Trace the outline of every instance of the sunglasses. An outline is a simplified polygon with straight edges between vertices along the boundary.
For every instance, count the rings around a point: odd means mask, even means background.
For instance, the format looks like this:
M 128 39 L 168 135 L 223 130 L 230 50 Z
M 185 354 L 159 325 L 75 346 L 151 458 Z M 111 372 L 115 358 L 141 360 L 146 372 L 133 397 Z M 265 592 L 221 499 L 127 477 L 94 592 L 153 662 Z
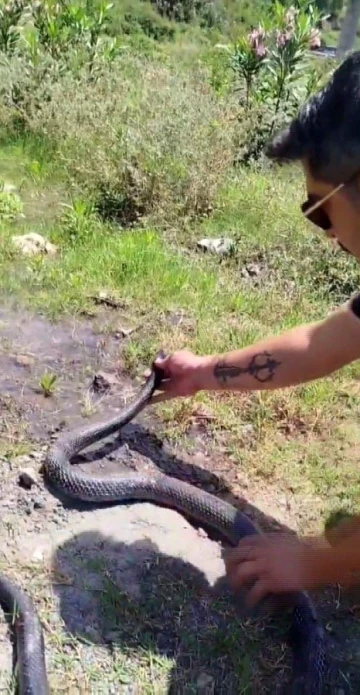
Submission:
M 310 194 L 305 202 L 301 206 L 302 213 L 316 226 L 320 228 L 324 231 L 328 231 L 332 226 L 330 218 L 323 208 L 324 203 L 333 196 L 347 184 L 342 183 L 334 189 L 328 194 L 322 198 L 314 194 Z

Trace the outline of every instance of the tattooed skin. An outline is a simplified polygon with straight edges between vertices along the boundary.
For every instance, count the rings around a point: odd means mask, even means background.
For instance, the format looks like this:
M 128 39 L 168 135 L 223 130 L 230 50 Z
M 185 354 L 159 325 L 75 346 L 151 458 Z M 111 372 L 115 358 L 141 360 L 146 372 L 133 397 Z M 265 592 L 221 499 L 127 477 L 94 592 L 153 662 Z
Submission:
M 242 367 L 227 365 L 224 361 L 218 362 L 214 369 L 214 377 L 226 385 L 230 380 L 244 374 L 248 374 L 254 378 L 257 382 L 265 383 L 273 380 L 276 370 L 280 365 L 281 363 L 271 357 L 271 353 L 265 352 L 255 354 L 251 359 L 246 367 Z

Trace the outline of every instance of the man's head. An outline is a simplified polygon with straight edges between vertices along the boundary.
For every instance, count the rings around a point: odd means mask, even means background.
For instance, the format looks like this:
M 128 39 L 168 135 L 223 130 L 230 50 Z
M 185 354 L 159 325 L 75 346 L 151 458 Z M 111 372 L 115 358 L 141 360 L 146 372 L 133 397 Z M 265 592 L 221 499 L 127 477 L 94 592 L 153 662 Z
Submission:
M 329 236 L 337 239 L 340 244 L 360 260 L 360 60 L 360 52 L 356 52 L 346 59 L 334 73 L 328 84 L 305 104 L 288 127 L 274 138 L 267 148 L 266 153 L 269 158 L 280 163 L 300 161 L 304 168 L 309 201 L 303 207 L 304 211 L 311 205 L 326 196 L 341 184 L 347 184 L 322 204 L 310 218 L 318 222 Z

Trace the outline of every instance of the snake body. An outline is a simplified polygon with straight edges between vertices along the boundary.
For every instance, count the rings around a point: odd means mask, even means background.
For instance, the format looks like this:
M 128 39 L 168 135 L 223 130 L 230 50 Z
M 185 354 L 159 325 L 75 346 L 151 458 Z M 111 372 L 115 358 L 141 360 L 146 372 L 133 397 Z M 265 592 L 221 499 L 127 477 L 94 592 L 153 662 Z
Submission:
M 48 695 L 49 691 L 46 671 L 44 642 L 41 624 L 37 616 L 33 602 L 27 594 L 6 577 L 0 574 L 0 604 L 15 632 L 16 644 L 16 657 L 19 695 Z
M 187 483 L 160 473 L 153 476 L 134 474 L 113 478 L 93 477 L 75 470 L 70 463 L 71 458 L 90 445 L 116 432 L 135 417 L 149 402 L 161 379 L 158 371 L 153 369 L 137 397 L 114 418 L 106 422 L 97 423 L 62 435 L 48 453 L 43 468 L 44 479 L 50 486 L 69 497 L 87 502 L 100 503 L 137 500 L 148 501 L 177 510 L 198 523 L 203 524 L 219 533 L 232 546 L 236 546 L 240 539 L 259 532 L 250 519 L 230 504 Z M 293 654 L 293 665 L 290 691 L 292 695 L 320 695 L 323 691 L 326 666 L 326 646 L 324 630 L 318 620 L 313 604 L 306 593 L 299 593 L 291 596 L 292 616 L 290 638 Z M 8 606 L 17 602 L 20 608 L 20 623 L 17 638 L 18 661 L 23 665 L 19 677 L 21 693 L 43 695 L 48 694 L 44 661 L 44 650 L 41 628 L 29 599 L 20 594 L 19 590 L 0 577 L 0 604 L 6 594 Z

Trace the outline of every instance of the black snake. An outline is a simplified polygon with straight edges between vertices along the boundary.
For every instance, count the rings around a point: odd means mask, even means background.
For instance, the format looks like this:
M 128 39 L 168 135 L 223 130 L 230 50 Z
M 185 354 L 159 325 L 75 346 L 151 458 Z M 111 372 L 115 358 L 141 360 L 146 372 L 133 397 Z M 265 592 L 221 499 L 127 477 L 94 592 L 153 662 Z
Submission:
M 115 417 L 109 421 L 88 426 L 61 436 L 47 455 L 43 468 L 44 479 L 53 487 L 75 499 L 98 503 L 132 500 L 150 501 L 176 510 L 218 532 L 230 545 L 235 546 L 241 538 L 259 532 L 250 519 L 228 503 L 187 483 L 160 473 L 154 476 L 145 476 L 138 474 L 113 478 L 91 477 L 82 472 L 75 472 L 70 463 L 71 458 L 86 447 L 114 433 L 134 418 L 149 402 L 161 379 L 161 373 L 154 368 L 137 397 Z M 19 690 L 20 695 L 45 695 L 49 693 L 46 673 L 42 630 L 34 606 L 28 596 L 2 576 L 0 576 L 0 604 L 5 612 L 15 615 L 16 647 Z M 326 665 L 325 634 L 309 597 L 304 592 L 291 596 L 292 616 L 290 634 L 293 656 L 293 666 L 290 692 L 294 695 L 319 695 L 323 692 Z

